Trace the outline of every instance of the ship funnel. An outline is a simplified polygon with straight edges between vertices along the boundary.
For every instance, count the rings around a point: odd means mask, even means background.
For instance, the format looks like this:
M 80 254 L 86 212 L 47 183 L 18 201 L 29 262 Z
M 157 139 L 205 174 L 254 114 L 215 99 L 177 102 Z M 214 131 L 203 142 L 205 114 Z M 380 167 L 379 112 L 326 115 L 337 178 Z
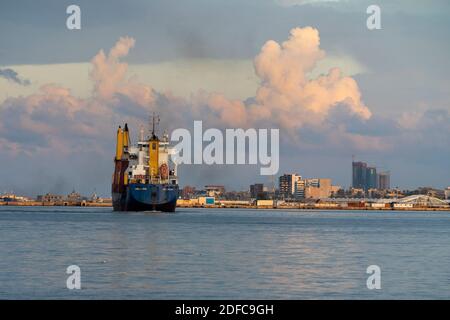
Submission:
M 149 141 L 149 175 L 151 178 L 155 178 L 158 176 L 159 172 L 159 140 L 157 136 L 153 134 Z

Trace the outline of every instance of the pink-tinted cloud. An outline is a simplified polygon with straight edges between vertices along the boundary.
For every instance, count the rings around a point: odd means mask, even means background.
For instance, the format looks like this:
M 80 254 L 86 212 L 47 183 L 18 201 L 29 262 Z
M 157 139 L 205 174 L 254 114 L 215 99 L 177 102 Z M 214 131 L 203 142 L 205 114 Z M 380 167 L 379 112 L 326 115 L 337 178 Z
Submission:
M 296 28 L 291 30 L 289 39 L 280 45 L 273 41 L 267 41 L 259 54 L 255 59 L 255 72 L 261 79 L 261 85 L 256 92 L 256 103 L 251 106 L 252 119 L 271 119 L 287 130 L 295 130 L 306 124 L 322 125 L 332 108 L 340 104 L 345 104 L 349 106 L 348 110 L 358 116 L 363 120 L 370 118 L 371 112 L 363 102 L 359 88 L 355 80 L 350 77 L 343 76 L 341 70 L 337 68 L 331 69 L 327 75 L 323 75 L 315 79 L 308 79 L 308 75 L 315 67 L 318 61 L 325 57 L 325 52 L 320 49 L 320 40 L 318 30 L 310 27 Z
M 9 98 L 0 106 L 0 133 L 4 141 L 9 141 L 14 148 L 14 153 L 21 151 L 28 153 L 44 149 L 57 151 L 59 155 L 95 149 L 103 150 L 104 142 L 114 130 L 111 126 L 117 116 L 121 96 L 125 97 L 136 107 L 149 108 L 154 101 L 154 92 L 152 88 L 139 82 L 134 78 L 127 78 L 128 64 L 119 60 L 128 54 L 130 49 L 134 46 L 135 40 L 127 36 L 119 39 L 107 55 L 101 50 L 92 60 L 92 69 L 89 77 L 94 81 L 94 91 L 91 97 L 84 99 L 77 98 L 71 93 L 70 89 L 51 84 L 43 85 L 38 92 L 25 97 Z M 90 142 L 97 141 L 98 145 Z M 132 117 L 137 121 L 136 116 Z
M 154 102 L 154 93 L 152 88 L 139 82 L 136 78 L 127 79 L 128 64 L 119 60 L 128 55 L 130 49 L 134 47 L 135 43 L 135 39 L 128 37 L 121 37 L 106 55 L 104 51 L 100 50 L 92 60 L 92 69 L 89 75 L 95 84 L 94 89 L 94 93 L 95 97 L 105 100 L 110 100 L 115 99 L 117 94 L 121 94 L 126 96 L 135 102 L 142 106 L 148 106 Z
M 128 65 L 119 61 L 119 59 L 127 55 L 135 43 L 135 39 L 128 37 L 121 37 L 107 55 L 105 53 L 102 48 L 98 53 L 91 61 L 93 68 L 90 75 L 95 84 L 95 92 L 100 98 L 109 99 L 113 97 L 119 86 L 123 85 L 127 71 Z
M 280 44 L 272 40 L 266 42 L 254 61 L 255 74 L 261 79 L 254 97 L 247 102 L 229 99 L 220 93 L 208 93 L 202 91 L 194 95 L 185 103 L 190 109 L 183 112 L 192 112 L 192 116 L 203 120 L 212 126 L 245 127 L 277 127 L 295 143 L 301 143 L 300 129 L 306 126 L 324 129 L 321 134 L 336 134 L 335 130 L 330 130 L 328 125 L 333 110 L 339 106 L 346 105 L 345 112 L 363 121 L 371 118 L 371 112 L 362 100 L 358 85 L 354 79 L 350 77 L 343 76 L 341 70 L 337 68 L 333 68 L 326 74 L 313 79 L 308 77 L 319 61 L 325 57 L 325 53 L 320 47 L 320 39 L 318 30 L 310 27 L 292 29 L 288 39 Z M 352 134 L 346 133 L 344 137 L 348 137 Z M 346 143 L 352 143 L 351 139 Z M 364 138 L 361 136 L 358 141 Z
M 359 149 L 373 148 L 382 149 L 387 147 L 381 138 L 377 139 L 360 134 L 356 135 L 346 131 L 345 126 L 341 126 L 337 131 L 335 127 L 329 125 L 334 115 L 333 111 L 339 109 L 340 113 L 346 113 L 347 117 L 353 117 L 362 122 L 367 121 L 373 115 L 364 103 L 357 83 L 353 78 L 344 76 L 339 68 L 333 68 L 326 74 L 311 80 L 310 75 L 320 60 L 324 58 L 326 54 L 320 47 L 320 39 L 318 30 L 310 27 L 291 29 L 289 38 L 280 44 L 272 40 L 266 42 L 254 61 L 255 73 L 260 79 L 260 84 L 255 93 L 255 97 L 246 102 L 235 100 L 231 100 L 220 94 L 202 92 L 194 96 L 188 103 L 191 107 L 195 116 L 215 126 L 219 125 L 235 127 L 276 127 L 281 129 L 284 136 L 288 136 L 291 144 L 300 145 L 302 141 L 300 130 L 305 127 L 314 127 L 316 133 L 325 136 L 329 143 L 333 143 L 337 139 L 345 145 L 350 145 Z

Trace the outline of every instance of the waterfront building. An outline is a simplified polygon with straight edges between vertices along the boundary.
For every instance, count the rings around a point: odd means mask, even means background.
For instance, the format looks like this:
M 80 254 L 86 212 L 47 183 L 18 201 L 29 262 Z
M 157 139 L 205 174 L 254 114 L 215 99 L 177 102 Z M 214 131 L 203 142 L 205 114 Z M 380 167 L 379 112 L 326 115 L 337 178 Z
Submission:
M 243 191 L 228 191 L 221 195 L 220 199 L 222 200 L 237 201 L 249 201 L 251 197 L 250 194 L 251 193 L 247 190 Z
M 295 183 L 295 199 L 317 199 L 328 198 L 332 195 L 333 187 L 331 184 L 331 179 L 316 178 L 310 179 L 303 179 L 299 176 Z M 336 189 L 333 190 L 338 191 Z
M 264 188 L 264 184 L 258 183 L 250 185 L 250 194 L 251 198 L 258 199 L 264 197 L 265 190 Z
M 446 187 L 448 188 L 444 191 L 445 198 L 446 200 L 450 200 L 450 187 Z
M 64 196 L 55 194 L 48 193 L 44 195 L 41 195 L 37 196 L 37 201 L 42 202 L 59 202 L 63 201 Z
M 24 196 L 19 196 L 13 193 L 7 193 L 9 194 L 4 194 L 0 195 L 0 201 L 5 202 L 25 202 L 30 201 L 32 200 Z
M 215 197 L 223 195 L 225 192 L 225 187 L 221 185 L 206 185 L 205 188 L 206 194 L 210 197 Z
M 81 202 L 83 200 L 81 195 L 74 190 L 68 195 L 67 196 L 67 201 L 71 202 L 72 203 Z
M 274 200 L 257 200 L 256 202 L 256 206 L 259 208 L 273 208 L 274 206 Z
M 281 196 L 285 198 L 291 198 L 295 196 L 296 181 L 302 178 L 300 176 L 296 174 L 283 174 L 283 175 L 279 177 L 279 191 Z
M 196 188 L 188 185 L 182 189 L 181 194 L 182 199 L 189 199 L 194 197 L 196 192 Z
M 306 180 L 305 197 L 307 199 L 318 199 L 329 198 L 331 195 L 331 190 L 332 186 L 331 183 L 331 179 L 325 179 L 319 178 L 321 179 L 310 179 Z
M 305 197 L 306 180 L 305 180 L 300 177 L 300 179 L 297 179 L 296 183 L 295 184 L 295 198 L 298 199 L 304 199 Z
M 199 197 L 198 199 L 198 203 L 201 205 L 214 205 L 215 203 L 215 198 L 213 197 Z

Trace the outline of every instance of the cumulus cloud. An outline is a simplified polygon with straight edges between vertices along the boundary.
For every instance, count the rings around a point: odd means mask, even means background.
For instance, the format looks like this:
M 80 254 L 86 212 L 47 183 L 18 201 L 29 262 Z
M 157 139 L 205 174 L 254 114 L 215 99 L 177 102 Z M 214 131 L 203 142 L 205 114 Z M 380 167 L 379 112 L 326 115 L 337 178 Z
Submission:
M 291 30 L 289 39 L 280 45 L 274 41 L 267 41 L 260 53 L 255 59 L 255 71 L 261 79 L 261 85 L 256 94 L 256 104 L 253 108 L 253 114 L 257 117 L 274 119 L 278 121 L 281 126 L 288 129 L 295 129 L 301 127 L 303 123 L 314 122 L 320 124 L 334 107 L 340 104 L 349 105 L 349 112 L 356 114 L 362 119 L 366 120 L 371 117 L 371 112 L 361 99 L 361 94 L 354 78 L 343 76 L 340 68 L 333 68 L 325 75 L 320 76 L 316 79 L 308 80 L 308 75 L 316 66 L 318 61 L 325 57 L 325 52 L 320 49 L 320 39 L 318 30 L 310 27 L 296 28 Z
M 24 152 L 28 154 L 43 149 L 53 149 L 60 154 L 83 150 L 86 145 L 79 142 L 88 139 L 98 137 L 100 128 L 105 129 L 101 122 L 102 113 L 88 105 L 88 101 L 74 97 L 68 89 L 49 84 L 41 87 L 39 92 L 26 97 L 11 98 L 6 100 L 2 105 L 0 111 L 1 122 L 0 129 L 0 134 L 4 139 L 2 144 L 7 144 L 5 140 L 16 145 L 15 150 Z M 90 122 L 95 119 L 95 123 Z
M 135 40 L 129 37 L 124 37 L 119 39 L 106 55 L 103 49 L 91 60 L 92 67 L 89 78 L 94 82 L 94 91 L 90 97 L 83 99 L 74 96 L 70 89 L 52 84 L 45 84 L 34 94 L 6 99 L 0 106 L 0 147 L 4 150 L 10 150 L 10 154 L 18 154 L 22 153 L 30 156 L 44 152 L 54 152 L 61 156 L 68 156 L 75 153 L 98 152 L 108 153 L 107 149 L 114 139 L 114 124 L 126 120 L 137 125 L 148 113 L 156 98 L 154 90 L 149 86 L 141 83 L 134 77 L 127 78 L 128 64 L 119 60 L 128 54 L 130 49 L 134 46 Z
M 22 152 L 26 154 L 38 153 L 44 150 L 52 150 L 60 155 L 68 155 L 78 152 L 87 152 L 95 150 L 106 151 L 101 148 L 108 140 L 112 141 L 110 133 L 114 131 L 112 124 L 120 114 L 118 104 L 120 97 L 125 96 L 131 101 L 136 101 L 144 105 L 152 100 L 152 89 L 144 85 L 136 84 L 134 79 L 128 79 L 126 76 L 128 65 L 120 61 L 120 58 L 125 57 L 136 41 L 128 37 L 120 38 L 107 55 L 102 49 L 92 60 L 92 68 L 90 76 L 94 83 L 94 91 L 91 97 L 84 99 L 76 98 L 69 89 L 53 84 L 48 84 L 41 86 L 38 92 L 25 97 L 7 98 L 0 107 L 0 123 L 1 147 L 11 143 L 14 147 L 15 154 Z
M 107 55 L 102 49 L 98 53 L 92 60 L 92 69 L 90 73 L 90 77 L 94 82 L 94 94 L 98 98 L 105 100 L 109 100 L 113 99 L 119 94 L 125 95 L 142 106 L 149 106 L 154 100 L 154 94 L 153 89 L 149 86 L 139 83 L 136 78 L 127 79 L 128 64 L 120 61 L 120 58 L 127 56 L 130 50 L 135 44 L 135 39 L 130 37 L 121 37 L 111 49 Z
M 91 61 L 93 68 L 90 75 L 95 84 L 95 93 L 101 98 L 107 99 L 112 97 L 118 88 L 123 83 L 127 70 L 127 64 L 119 61 L 120 58 L 127 55 L 129 51 L 135 44 L 135 40 L 128 37 L 122 37 L 110 51 L 107 56 L 102 49 Z
M 27 86 L 31 84 L 30 80 L 20 78 L 17 72 L 10 68 L 6 68 L 4 69 L 0 69 L 0 77 L 3 78 L 7 79 L 7 80 L 15 83 L 20 85 Z
M 224 127 L 277 127 L 289 134 L 294 141 L 299 141 L 299 129 L 306 126 L 320 128 L 317 132 L 327 135 L 336 129 L 329 126 L 329 120 L 333 115 L 332 110 L 344 105 L 343 112 L 356 118 L 361 122 L 371 118 L 371 112 L 363 102 L 356 81 L 350 77 L 343 76 L 340 69 L 333 68 L 326 74 L 311 80 L 309 75 L 314 69 L 319 61 L 325 57 L 325 53 L 320 47 L 319 31 L 311 27 L 291 29 L 289 38 L 280 44 L 272 40 L 266 42 L 254 61 L 255 72 L 261 81 L 254 97 L 245 101 L 229 99 L 221 93 L 211 93 L 200 91 L 187 99 L 176 97 L 168 93 L 158 93 L 151 86 L 141 83 L 136 77 L 128 77 L 128 64 L 122 60 L 136 44 L 132 37 L 121 37 L 109 51 L 100 50 L 91 60 L 92 68 L 89 75 L 94 84 L 93 95 L 85 100 L 74 97 L 68 89 L 53 85 L 44 85 L 39 92 L 26 97 L 10 98 L 4 103 L 1 111 L 2 119 L 13 119 L 7 123 L 1 120 L 0 131 L 6 137 L 16 142 L 25 135 L 37 137 L 41 136 L 36 146 L 71 145 L 63 142 L 65 138 L 74 141 L 79 138 L 104 138 L 109 131 L 107 126 L 116 120 L 125 118 L 127 121 L 139 123 L 151 109 L 163 113 L 174 126 L 190 126 L 193 119 L 202 119 L 207 126 Z M 341 135 L 350 142 L 356 141 L 358 145 L 362 145 L 363 135 L 359 134 L 357 138 L 351 138 L 352 134 L 340 129 Z
M 300 129 L 306 127 L 318 128 L 313 132 L 329 137 L 328 141 L 334 141 L 337 135 L 348 144 L 366 148 L 364 143 L 365 135 L 360 133 L 354 135 L 342 127 L 338 131 L 334 126 L 330 126 L 330 120 L 336 115 L 333 111 L 340 108 L 340 114 L 346 114 L 346 118 L 353 117 L 356 122 L 363 123 L 372 117 L 372 113 L 362 100 L 361 93 L 357 83 L 352 77 L 344 76 L 340 68 L 331 68 L 327 73 L 311 79 L 311 73 L 316 67 L 318 62 L 325 58 L 326 54 L 320 47 L 320 39 L 318 30 L 310 27 L 291 29 L 289 38 L 280 44 L 272 40 L 266 42 L 254 60 L 255 73 L 260 80 L 255 96 L 245 101 L 231 100 L 218 93 L 207 93 L 203 92 L 194 96 L 191 102 L 193 113 L 215 126 L 220 125 L 250 127 L 276 127 L 281 129 L 284 137 L 288 136 L 290 141 L 299 144 L 302 140 Z M 368 137 L 366 146 L 381 147 L 383 142 Z

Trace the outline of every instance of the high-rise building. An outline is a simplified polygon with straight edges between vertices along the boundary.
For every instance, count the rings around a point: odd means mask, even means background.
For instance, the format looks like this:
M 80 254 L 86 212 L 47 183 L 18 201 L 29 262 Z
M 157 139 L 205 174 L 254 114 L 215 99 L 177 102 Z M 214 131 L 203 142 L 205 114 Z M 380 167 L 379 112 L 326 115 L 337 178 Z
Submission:
M 380 172 L 377 176 L 377 188 L 381 190 L 386 190 L 390 189 L 390 172 L 388 171 L 384 172 Z
M 389 171 L 377 173 L 377 168 L 373 166 L 369 166 L 364 162 L 358 162 L 352 161 L 352 187 L 356 189 L 362 189 L 366 192 L 372 189 L 381 189 L 385 190 L 390 188 L 390 175 Z
M 290 198 L 294 197 L 295 194 L 296 182 L 299 178 L 300 179 L 302 178 L 296 174 L 283 174 L 283 175 L 279 177 L 279 192 L 282 197 L 286 198 Z
M 367 177 L 367 164 L 363 162 L 354 162 L 353 160 L 352 165 L 352 187 L 354 188 L 367 190 L 367 185 L 366 181 Z
M 366 185 L 364 189 L 367 191 L 367 190 L 371 189 L 375 189 L 378 187 L 377 184 L 377 171 L 375 167 L 367 167 L 366 170 Z
M 305 197 L 306 180 L 302 179 L 301 180 L 301 176 L 299 180 L 298 178 L 295 184 L 295 198 L 300 199 L 304 199 Z

